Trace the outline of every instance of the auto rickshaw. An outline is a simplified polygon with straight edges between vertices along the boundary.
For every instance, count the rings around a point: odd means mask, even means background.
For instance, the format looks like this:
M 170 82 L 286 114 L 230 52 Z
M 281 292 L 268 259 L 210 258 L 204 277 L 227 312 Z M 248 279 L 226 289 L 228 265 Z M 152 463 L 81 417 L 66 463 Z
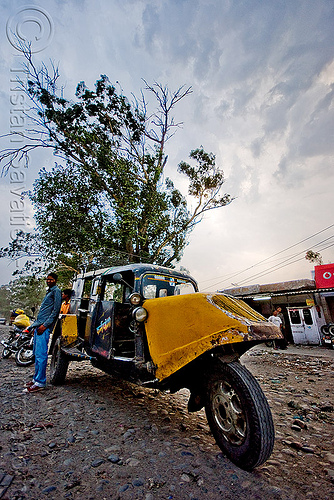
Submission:
M 188 411 L 194 412 L 204 408 L 211 431 L 219 447 L 230 460 L 245 470 L 251 470 L 265 462 L 271 454 L 274 443 L 274 428 L 269 405 L 256 379 L 240 362 L 239 357 L 256 344 L 283 337 L 279 329 L 241 300 L 219 293 L 199 293 L 196 281 L 186 273 L 148 264 L 134 264 L 93 271 L 78 275 L 73 284 L 70 313 L 60 317 L 55 327 L 50 348 L 51 357 L 50 378 L 52 384 L 62 384 L 65 380 L 69 362 L 89 359 L 94 366 L 106 372 L 140 385 L 175 392 L 183 388 L 189 389 Z

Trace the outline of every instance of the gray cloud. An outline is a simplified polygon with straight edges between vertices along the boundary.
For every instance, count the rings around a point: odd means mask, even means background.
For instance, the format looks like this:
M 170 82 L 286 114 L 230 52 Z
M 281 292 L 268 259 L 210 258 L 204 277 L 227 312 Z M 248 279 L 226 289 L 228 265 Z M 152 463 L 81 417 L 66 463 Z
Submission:
M 315 193 L 321 193 L 321 201 L 330 199 L 333 188 L 333 78 L 325 72 L 334 56 L 333 0 L 255 0 L 251 2 L 200 0 L 125 0 L 86 2 L 70 0 L 49 0 L 47 8 L 53 18 L 55 29 L 52 45 L 37 57 L 59 61 L 61 76 L 67 97 L 72 97 L 77 81 L 85 80 L 91 86 L 101 73 L 107 74 L 112 81 L 118 80 L 127 95 L 133 91 L 138 94 L 142 76 L 151 82 L 157 80 L 167 84 L 173 89 L 184 83 L 193 86 L 193 94 L 176 111 L 178 121 L 184 121 L 184 126 L 167 146 L 174 163 L 168 166 L 171 175 L 179 160 L 186 159 L 189 150 L 201 144 L 217 154 L 217 162 L 226 172 L 226 191 L 238 197 L 235 202 L 205 220 L 205 230 L 211 239 L 202 238 L 201 224 L 196 228 L 186 252 L 186 267 L 199 269 L 196 257 L 205 253 L 209 268 L 222 268 L 222 247 L 230 268 L 238 265 L 238 255 L 247 268 L 247 259 L 254 259 L 259 251 L 255 241 L 263 232 L 267 236 L 261 244 L 261 252 L 270 253 L 276 237 L 272 222 L 278 218 L 285 227 L 279 243 L 283 244 L 303 231 L 303 217 L 307 217 L 309 230 L 318 229 L 319 215 L 310 202 L 317 206 Z M 2 131 L 8 128 L 8 76 L 14 56 L 3 32 L 0 39 L 1 107 L 0 123 Z M 0 12 L 4 20 L 22 5 L 16 0 L 1 4 Z M 31 170 L 32 179 L 43 165 L 43 156 L 35 158 Z M 2 212 L 0 227 L 5 227 L 8 213 Z M 325 225 L 330 214 L 322 213 L 321 218 Z M 298 211 L 293 209 L 295 199 L 299 200 Z M 224 228 L 217 233 L 216 226 Z

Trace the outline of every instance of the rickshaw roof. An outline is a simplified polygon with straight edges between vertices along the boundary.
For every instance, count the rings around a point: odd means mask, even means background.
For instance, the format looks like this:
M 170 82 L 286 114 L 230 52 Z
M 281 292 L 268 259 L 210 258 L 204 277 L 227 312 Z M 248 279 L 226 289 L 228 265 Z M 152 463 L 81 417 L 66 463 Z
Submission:
M 130 271 L 134 273 L 138 277 L 145 273 L 150 272 L 159 274 L 159 273 L 183 279 L 187 279 L 193 281 L 197 287 L 197 282 L 190 275 L 185 272 L 161 266 L 150 264 L 138 263 L 136 264 L 131 264 L 120 266 L 110 267 L 87 272 L 77 275 L 77 279 L 90 278 L 101 276 L 107 276 L 119 273 Z

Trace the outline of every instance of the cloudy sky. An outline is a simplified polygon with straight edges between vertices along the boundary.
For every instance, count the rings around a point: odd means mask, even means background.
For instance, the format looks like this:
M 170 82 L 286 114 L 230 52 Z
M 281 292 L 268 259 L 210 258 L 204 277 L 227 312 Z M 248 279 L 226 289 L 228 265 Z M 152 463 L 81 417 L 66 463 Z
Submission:
M 11 80 L 22 57 L 10 43 L 13 33 L 32 39 L 37 61 L 55 61 L 59 66 L 65 97 L 72 99 L 77 82 L 84 80 L 90 87 L 102 73 L 120 83 L 126 95 L 138 94 L 143 86 L 142 77 L 150 83 L 161 82 L 173 90 L 182 85 L 192 86 L 193 93 L 176 108 L 176 120 L 183 122 L 183 126 L 167 145 L 169 159 L 166 172 L 185 193 L 188 185 L 176 172 L 177 163 L 188 158 L 190 150 L 200 146 L 214 153 L 226 176 L 225 190 L 236 198 L 229 206 L 207 214 L 192 233 L 181 262 L 200 283 L 202 290 L 228 287 L 232 284 L 265 283 L 311 277 L 312 265 L 303 258 L 308 249 L 321 252 L 324 263 L 334 262 L 334 230 L 333 201 L 334 179 L 333 156 L 334 106 L 334 29 L 333 0 L 160 0 L 53 0 L 34 2 L 14 0 L 2 0 L 0 8 L 0 131 L 6 135 L 17 123 L 13 118 L 19 105 L 11 88 Z M 29 168 L 1 179 L 0 245 L 7 245 L 16 222 L 33 225 L 33 214 L 26 202 L 20 219 L 15 219 L 12 187 L 29 189 L 41 166 L 51 167 L 55 159 L 42 153 L 33 156 Z M 0 264 L 0 283 L 8 282 L 15 267 L 2 260 Z

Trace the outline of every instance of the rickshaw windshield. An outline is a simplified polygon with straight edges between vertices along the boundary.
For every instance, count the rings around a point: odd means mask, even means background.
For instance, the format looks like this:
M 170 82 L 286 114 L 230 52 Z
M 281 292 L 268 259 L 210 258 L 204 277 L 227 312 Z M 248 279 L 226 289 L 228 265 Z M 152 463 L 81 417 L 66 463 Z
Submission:
M 169 276 L 157 274 L 146 274 L 143 278 L 142 285 L 143 295 L 146 299 L 163 297 L 177 295 L 181 295 L 188 294 L 196 292 L 195 288 L 192 282 L 182 278 L 178 278 L 173 276 Z

